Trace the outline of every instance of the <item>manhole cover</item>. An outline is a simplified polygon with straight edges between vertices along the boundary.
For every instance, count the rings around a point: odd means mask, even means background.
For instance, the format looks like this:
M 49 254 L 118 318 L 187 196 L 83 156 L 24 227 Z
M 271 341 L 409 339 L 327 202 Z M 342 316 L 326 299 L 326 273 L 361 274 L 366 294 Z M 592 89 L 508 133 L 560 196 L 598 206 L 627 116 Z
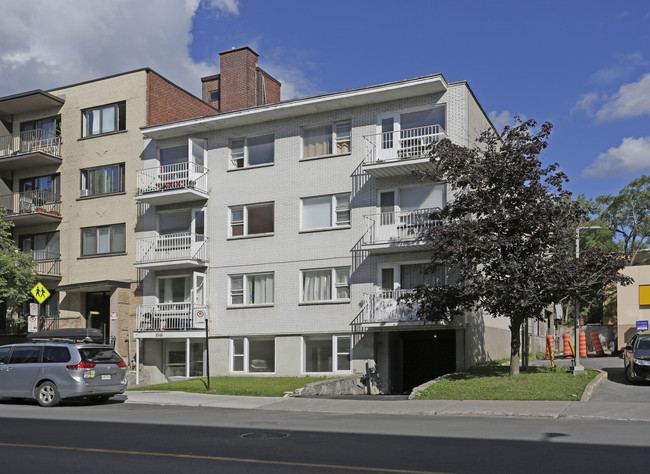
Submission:
M 270 439 L 285 438 L 289 436 L 289 433 L 273 432 L 255 432 L 251 433 L 246 433 L 240 436 L 243 438 L 254 439 Z

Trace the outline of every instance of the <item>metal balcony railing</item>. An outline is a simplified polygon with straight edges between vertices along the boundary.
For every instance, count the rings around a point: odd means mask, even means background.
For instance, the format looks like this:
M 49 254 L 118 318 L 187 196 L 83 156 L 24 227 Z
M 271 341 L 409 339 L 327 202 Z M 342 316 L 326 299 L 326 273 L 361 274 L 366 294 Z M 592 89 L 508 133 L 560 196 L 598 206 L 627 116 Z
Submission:
M 366 215 L 367 232 L 364 235 L 363 243 L 367 245 L 396 242 L 414 242 L 422 239 L 423 235 L 430 229 L 440 223 L 429 218 L 432 211 L 437 210 L 434 208 L 424 208 L 422 209 L 394 212 L 387 212 L 370 215 Z
M 0 207 L 4 207 L 7 211 L 9 215 L 20 215 L 40 213 L 52 215 L 60 217 L 61 205 L 61 196 L 51 191 L 43 190 L 33 190 L 31 191 L 17 192 L 0 196 Z
M 60 268 L 61 258 L 59 253 L 50 252 L 42 250 L 32 250 L 31 252 L 33 260 L 35 264 L 35 269 L 37 274 L 47 276 L 61 276 Z
M 193 260 L 203 262 L 208 262 L 207 247 L 207 237 L 202 234 L 197 234 L 196 233 L 181 233 L 160 235 L 149 237 L 138 238 L 136 241 L 136 264 L 148 263 L 165 262 L 177 260 Z
M 428 155 L 431 145 L 447 137 L 446 133 L 441 125 L 428 125 L 426 126 L 399 130 L 368 135 L 364 136 L 366 145 L 366 156 L 364 162 L 366 164 L 371 164 L 379 162 L 386 162 L 428 157 Z
M 61 158 L 61 137 L 48 131 L 40 129 L 36 129 L 9 135 L 0 136 L 0 159 L 5 156 L 9 156 L 37 152 L 41 152 Z
M 149 305 L 139 305 L 136 309 L 136 330 L 141 331 L 156 331 L 179 330 L 205 329 L 205 326 L 199 328 L 194 319 L 193 314 L 200 310 L 206 311 L 205 306 L 198 306 L 188 302 L 183 303 L 165 303 Z
M 148 193 L 161 192 L 182 189 L 192 189 L 207 193 L 207 180 L 208 170 L 204 166 L 191 162 L 180 163 L 141 170 L 137 171 L 137 194 L 140 195 Z

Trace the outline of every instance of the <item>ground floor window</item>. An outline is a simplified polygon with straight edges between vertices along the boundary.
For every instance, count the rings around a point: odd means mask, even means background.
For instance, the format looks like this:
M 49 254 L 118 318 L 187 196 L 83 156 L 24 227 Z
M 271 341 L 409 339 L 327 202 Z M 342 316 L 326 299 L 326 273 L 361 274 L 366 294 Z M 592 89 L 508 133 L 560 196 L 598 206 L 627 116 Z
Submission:
M 249 373 L 253 372 L 270 373 L 275 372 L 275 338 L 233 338 L 231 341 L 231 371 L 236 372 Z
M 304 364 L 306 373 L 317 372 L 333 372 L 350 371 L 350 353 L 351 341 L 350 336 L 310 336 L 304 338 L 305 358 Z
M 204 343 L 189 341 L 187 339 L 181 341 L 177 340 L 171 341 L 165 341 L 163 345 L 164 366 L 163 371 L 166 377 L 183 377 L 187 376 L 194 377 L 204 375 L 203 365 L 204 353 Z M 189 359 L 188 356 L 188 345 L 189 347 Z

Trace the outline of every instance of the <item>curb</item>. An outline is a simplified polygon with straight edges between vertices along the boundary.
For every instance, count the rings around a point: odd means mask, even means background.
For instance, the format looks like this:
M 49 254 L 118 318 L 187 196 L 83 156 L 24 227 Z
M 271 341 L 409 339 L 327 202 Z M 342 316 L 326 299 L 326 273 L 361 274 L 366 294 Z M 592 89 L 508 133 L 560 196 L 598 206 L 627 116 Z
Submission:
M 606 382 L 608 379 L 608 374 L 604 371 L 600 369 L 593 369 L 598 371 L 600 373 L 586 386 L 580 401 L 583 402 L 589 401 Z

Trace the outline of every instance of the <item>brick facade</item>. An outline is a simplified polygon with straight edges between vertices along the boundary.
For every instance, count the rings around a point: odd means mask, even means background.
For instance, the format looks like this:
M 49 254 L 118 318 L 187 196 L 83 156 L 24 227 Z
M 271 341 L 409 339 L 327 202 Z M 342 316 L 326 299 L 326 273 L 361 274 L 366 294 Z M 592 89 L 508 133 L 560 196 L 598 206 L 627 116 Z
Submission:
M 216 109 L 198 99 L 189 93 L 181 89 L 153 71 L 149 71 L 147 75 L 148 96 L 147 99 L 147 126 L 216 113 Z

